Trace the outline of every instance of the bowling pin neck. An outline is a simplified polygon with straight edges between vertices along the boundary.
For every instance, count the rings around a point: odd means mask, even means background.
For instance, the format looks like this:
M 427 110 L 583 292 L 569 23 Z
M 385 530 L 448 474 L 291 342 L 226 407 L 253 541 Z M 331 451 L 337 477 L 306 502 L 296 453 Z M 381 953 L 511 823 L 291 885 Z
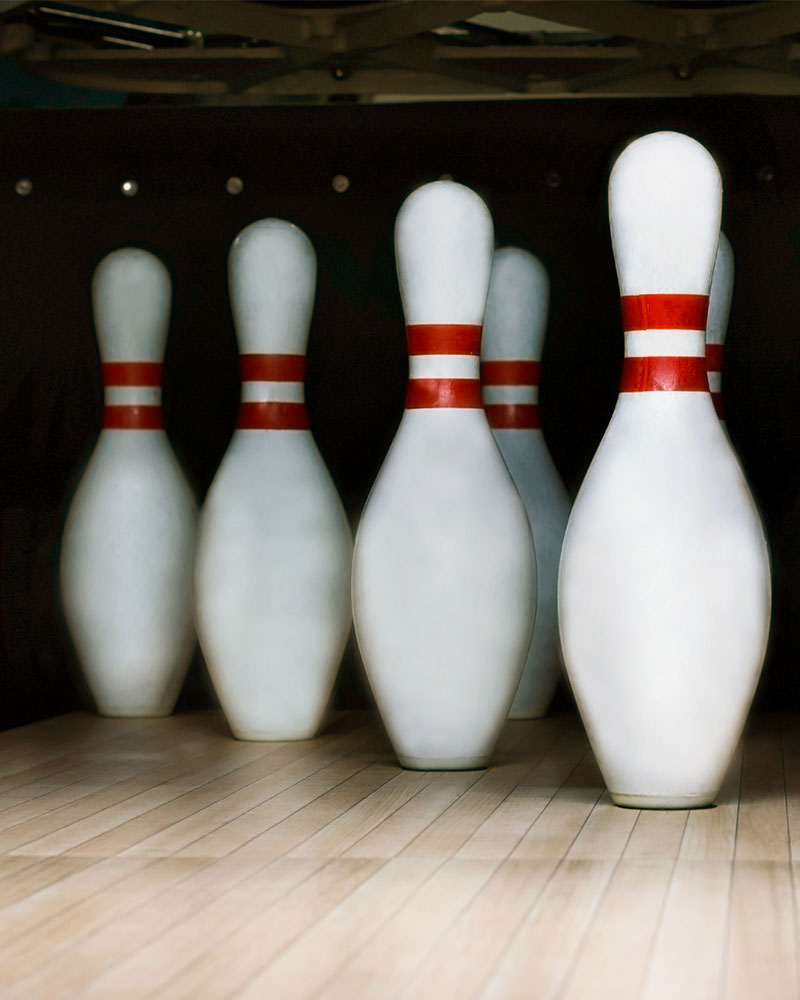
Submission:
M 305 354 L 242 354 L 240 358 L 241 398 L 236 430 L 305 430 L 309 428 L 304 391 L 305 367 Z
M 157 362 L 139 361 L 135 362 L 115 361 L 103 363 L 102 368 L 104 387 L 104 406 L 102 426 L 104 430 L 122 430 L 126 431 L 141 430 L 150 431 L 163 429 L 163 419 L 161 405 L 162 365 Z
M 541 430 L 538 401 L 540 365 L 538 361 L 526 360 L 484 360 L 481 365 L 482 396 L 486 413 L 491 427 L 495 430 Z
M 229 283 L 231 303 L 241 354 L 302 355 L 306 349 L 315 296 L 316 272 L 316 257 L 312 244 L 303 231 L 293 224 L 281 219 L 267 218 L 252 223 L 239 233 L 232 245 L 229 256 Z
M 168 328 L 171 296 L 171 284 L 169 274 L 164 264 L 151 253 L 134 247 L 125 247 L 106 255 L 97 266 L 92 279 L 92 294 L 94 318 L 98 344 L 103 362 L 128 362 L 131 358 L 138 361 L 159 362 L 163 359 Z
M 476 324 L 417 324 L 406 327 L 409 355 L 409 377 L 405 404 L 407 409 L 452 408 L 480 409 L 482 405 L 480 386 L 480 348 L 482 327 Z
M 719 238 L 722 195 L 721 176 L 713 157 L 700 143 L 683 133 L 657 132 L 643 136 L 629 144 L 614 163 L 609 182 L 609 220 L 620 289 L 624 297 L 663 293 L 708 296 Z
M 546 329 L 549 300 L 549 279 L 544 266 L 534 255 L 517 247 L 509 246 L 495 250 L 485 314 L 482 354 L 485 360 L 508 360 L 521 359 L 538 360 L 541 356 Z
M 477 193 L 454 181 L 440 180 L 422 186 L 408 196 L 401 207 L 395 224 L 395 245 L 398 279 L 406 324 L 483 324 L 493 251 L 493 226 L 488 208 Z

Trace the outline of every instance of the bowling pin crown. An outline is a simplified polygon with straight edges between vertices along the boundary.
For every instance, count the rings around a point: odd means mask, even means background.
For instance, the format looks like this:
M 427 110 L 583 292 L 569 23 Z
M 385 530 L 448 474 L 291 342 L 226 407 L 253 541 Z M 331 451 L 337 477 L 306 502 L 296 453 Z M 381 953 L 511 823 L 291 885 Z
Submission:
M 171 295 L 171 281 L 166 266 L 153 254 L 135 247 L 125 247 L 107 254 L 96 267 L 92 280 L 93 313 L 101 357 L 104 363 L 122 361 L 143 361 L 160 362 L 164 353 L 169 322 Z
M 718 245 L 711 286 L 706 338 L 706 344 L 724 344 L 732 299 L 734 271 L 734 258 L 731 245 L 724 233 L 720 232 Z
M 534 255 L 520 248 L 510 246 L 495 250 L 485 314 L 482 355 L 486 359 L 540 359 L 546 328 L 549 299 L 549 280 L 545 268 Z
M 395 244 L 398 278 L 407 325 L 428 324 L 482 325 L 490 275 L 493 238 L 493 226 L 489 210 L 479 195 L 466 186 L 450 181 L 436 181 L 424 185 L 410 194 L 401 206 L 395 224 Z
M 239 233 L 232 244 L 229 256 L 229 282 L 231 302 L 241 354 L 303 354 L 306 349 L 314 302 L 316 277 L 316 255 L 311 242 L 301 229 L 289 222 L 274 218 L 268 218 L 252 223 Z
M 625 296 L 678 294 L 708 296 L 720 228 L 722 185 L 719 171 L 711 154 L 698 142 L 683 133 L 655 132 L 633 141 L 619 156 L 612 170 L 609 185 L 609 210 L 612 240 L 621 294 Z

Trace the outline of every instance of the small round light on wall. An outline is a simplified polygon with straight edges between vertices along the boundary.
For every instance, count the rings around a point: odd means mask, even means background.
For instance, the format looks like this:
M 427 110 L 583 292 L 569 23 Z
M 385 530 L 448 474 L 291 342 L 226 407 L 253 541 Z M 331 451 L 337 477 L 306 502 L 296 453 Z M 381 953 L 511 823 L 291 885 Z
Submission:
M 350 181 L 348 177 L 338 173 L 332 180 L 332 186 L 334 191 L 338 193 L 344 193 L 350 188 Z
M 33 182 L 28 178 L 20 178 L 15 185 L 15 192 L 21 196 L 28 196 L 33 191 Z
M 444 173 L 442 174 L 441 174 L 439 179 L 443 181 L 453 181 L 453 175 L 448 173 Z
M 560 173 L 553 170 L 546 175 L 546 182 L 547 186 L 554 189 L 560 187 L 562 180 Z
M 768 165 L 763 165 L 758 172 L 758 178 L 762 183 L 769 184 L 774 180 L 774 171 L 772 167 Z
M 225 186 L 227 193 L 234 195 L 239 195 L 243 190 L 244 184 L 241 178 L 236 176 L 232 176 L 227 179 Z
M 139 187 L 137 181 L 131 179 L 123 181 L 120 188 L 123 195 L 127 197 L 133 197 L 138 193 Z

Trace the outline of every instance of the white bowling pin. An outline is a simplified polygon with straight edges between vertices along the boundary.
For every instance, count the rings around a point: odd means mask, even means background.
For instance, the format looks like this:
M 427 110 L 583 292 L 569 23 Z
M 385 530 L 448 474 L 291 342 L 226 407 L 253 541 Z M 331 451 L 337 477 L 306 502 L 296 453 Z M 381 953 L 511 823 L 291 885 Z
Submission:
M 162 363 L 169 323 L 171 289 L 168 271 L 158 258 L 139 248 L 122 248 L 107 255 L 96 268 L 92 283 L 94 316 L 105 388 L 105 404 L 101 434 L 68 512 L 61 546 L 60 581 L 66 620 L 84 673 L 100 714 L 118 716 L 163 716 L 173 711 L 196 642 L 192 618 L 191 582 L 197 511 L 195 499 L 163 430 L 161 405 Z
M 304 397 L 305 353 L 315 296 L 316 258 L 311 242 L 299 228 L 280 219 L 264 219 L 247 226 L 234 240 L 229 257 L 230 295 L 241 355 L 242 396 L 236 428 L 201 510 L 195 576 L 196 615 L 201 647 L 222 706 L 235 737 L 252 741 L 312 738 L 322 722 L 350 628 L 350 581 L 352 537 L 343 506 L 309 429 Z
M 725 419 L 721 388 L 721 380 L 725 341 L 732 299 L 735 263 L 732 247 L 724 233 L 720 232 L 711 287 L 705 342 L 706 363 L 709 386 L 714 405 L 721 422 Z
M 495 250 L 484 322 L 481 373 L 484 406 L 495 437 L 528 513 L 534 544 L 537 572 L 537 605 L 533 637 L 510 713 L 510 718 L 536 718 L 545 715 L 555 690 L 561 671 L 556 600 L 558 566 L 570 506 L 569 499 L 542 434 L 538 403 L 540 361 L 548 314 L 549 282 L 545 268 L 534 255 L 513 246 Z
M 397 268 L 409 344 L 409 381 L 403 418 L 367 502 L 357 534 L 354 559 L 353 594 L 356 634 L 376 700 L 401 765 L 423 769 L 465 769 L 486 766 L 511 703 L 530 641 L 535 603 L 535 564 L 526 513 L 491 433 L 481 400 L 479 366 L 481 329 L 491 268 L 493 229 L 487 206 L 472 190 L 448 180 L 420 186 L 402 205 L 394 228 Z
M 634 807 L 683 808 L 712 803 L 738 740 L 757 683 L 767 643 L 771 595 L 768 555 L 761 522 L 741 469 L 713 408 L 706 378 L 704 344 L 709 289 L 718 240 L 721 205 L 721 178 L 713 158 L 698 142 L 682 134 L 661 131 L 631 142 L 615 163 L 609 183 L 610 224 L 622 300 L 625 352 L 619 401 L 573 507 L 564 540 L 559 579 L 559 616 L 565 665 L 597 759 L 614 802 Z

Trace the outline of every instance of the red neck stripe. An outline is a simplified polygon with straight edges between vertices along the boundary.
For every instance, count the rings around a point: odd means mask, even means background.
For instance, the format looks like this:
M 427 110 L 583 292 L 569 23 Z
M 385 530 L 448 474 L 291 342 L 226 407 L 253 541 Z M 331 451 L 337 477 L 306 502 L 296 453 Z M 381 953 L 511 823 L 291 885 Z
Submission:
M 433 408 L 466 408 L 483 409 L 480 379 L 446 378 L 431 378 L 429 379 L 412 379 L 408 380 L 405 404 L 407 409 Z
M 719 419 L 721 420 L 725 420 L 725 413 L 723 401 L 721 393 L 715 392 L 711 394 L 713 403 Z
M 708 392 L 708 382 L 704 357 L 664 356 L 650 356 L 648 357 L 625 357 L 623 362 L 620 392 L 679 391 Z
M 158 362 L 137 362 L 115 361 L 102 363 L 102 378 L 105 386 L 126 387 L 158 387 L 162 386 L 163 364 Z
M 493 360 L 481 362 L 481 380 L 484 385 L 491 386 L 535 386 L 539 384 L 540 372 L 540 365 L 539 361 L 515 360 Z
M 630 295 L 621 297 L 622 323 L 625 332 L 642 330 L 659 329 L 705 331 L 709 299 L 706 295 L 656 294 L 649 295 Z
M 309 424 L 305 403 L 270 401 L 244 402 L 240 403 L 236 425 L 238 430 L 309 430 Z
M 161 406 L 153 405 L 106 405 L 103 410 L 102 429 L 127 430 L 163 430 L 163 418 Z
M 239 359 L 240 377 L 242 381 L 302 382 L 305 378 L 306 360 L 303 354 L 242 354 Z
M 541 429 L 541 424 L 538 404 L 486 404 L 485 409 L 490 425 L 493 429 Z
M 721 371 L 723 365 L 724 345 L 720 344 L 706 344 L 706 366 L 708 371 Z
M 454 324 L 414 324 L 406 327 L 409 355 L 465 355 L 478 356 L 480 352 L 482 325 Z

